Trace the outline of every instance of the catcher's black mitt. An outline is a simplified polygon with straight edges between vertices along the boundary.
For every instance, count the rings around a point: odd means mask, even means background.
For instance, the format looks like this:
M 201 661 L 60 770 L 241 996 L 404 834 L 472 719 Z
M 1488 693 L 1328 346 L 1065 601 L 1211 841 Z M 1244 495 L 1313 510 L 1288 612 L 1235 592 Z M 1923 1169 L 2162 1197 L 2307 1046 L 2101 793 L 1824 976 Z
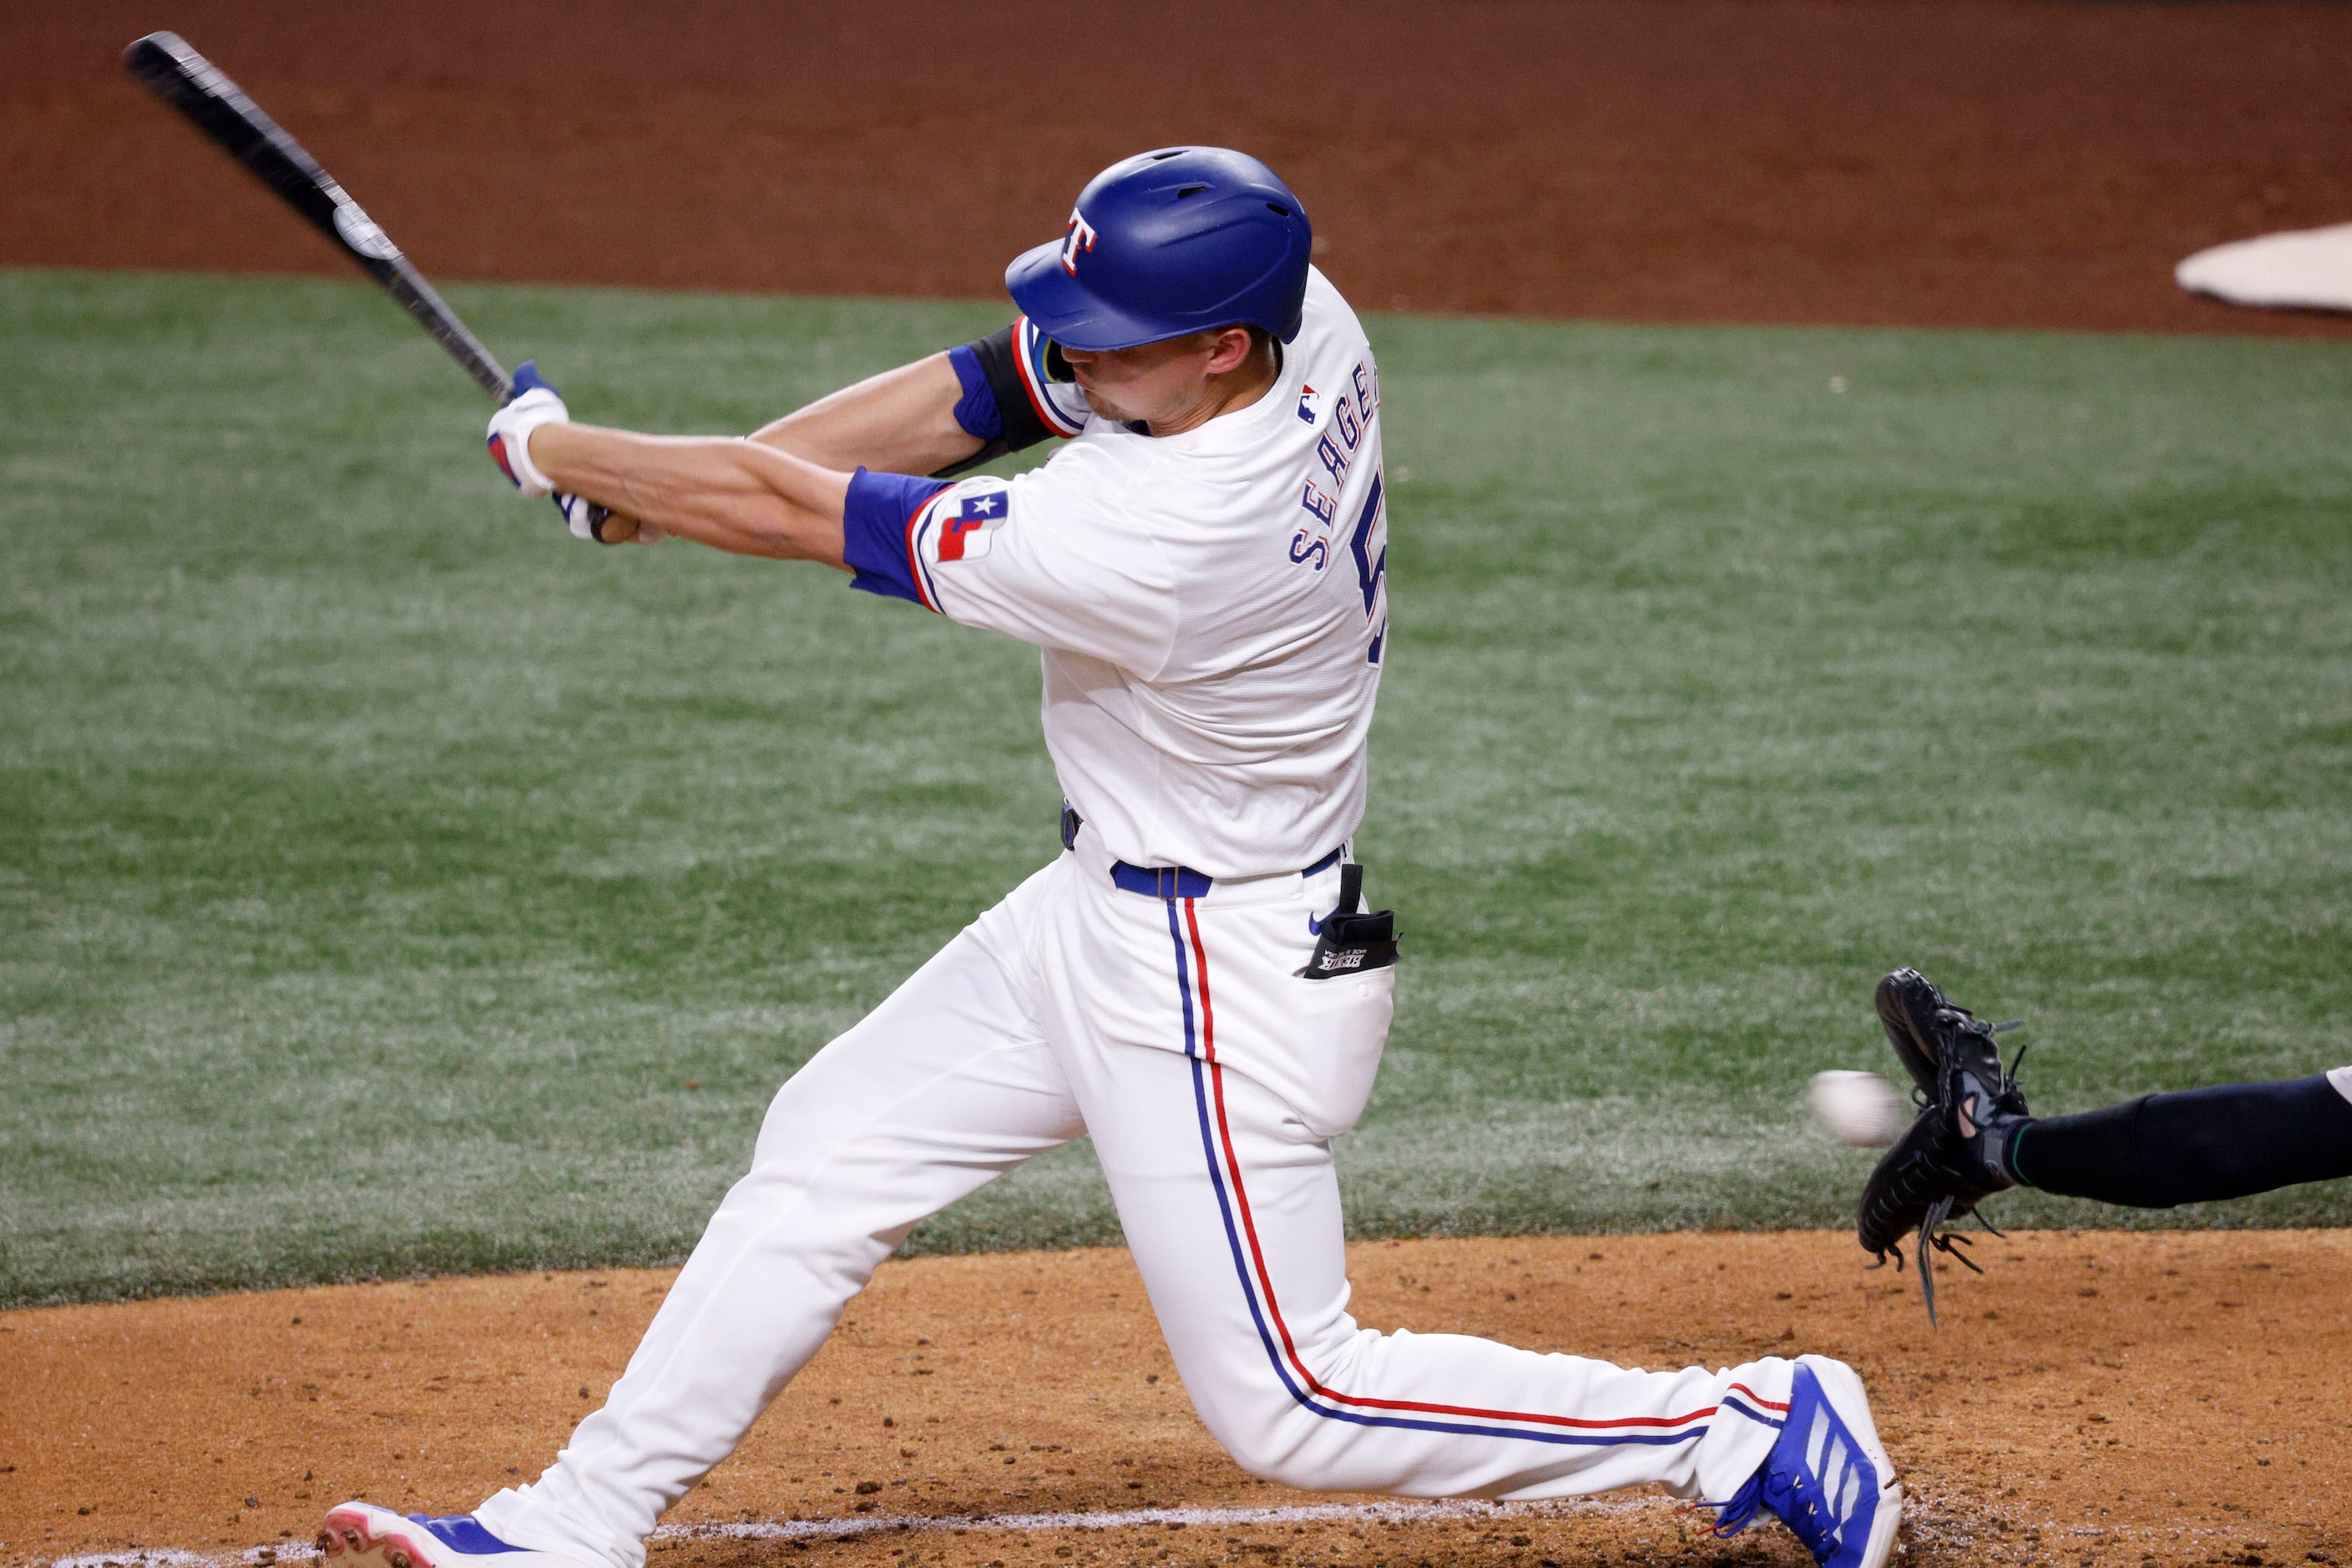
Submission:
M 1979 1200 L 2016 1183 L 2006 1156 L 2017 1121 L 2031 1115 L 2014 1076 L 2015 1062 L 2004 1068 L 1995 1039 L 1996 1030 L 2012 1026 L 1988 1024 L 1951 1003 L 1918 972 L 1906 968 L 1888 974 L 1876 988 L 1876 1009 L 1895 1049 L 1918 1088 L 1919 1115 L 1875 1168 L 1863 1193 L 1857 1224 L 1859 1243 L 1883 1264 L 1890 1258 L 1903 1267 L 1902 1240 L 1916 1233 L 1921 1287 L 1932 1324 L 1936 1315 L 1931 1255 L 1938 1250 L 1976 1269 L 1963 1250 L 1967 1239 L 1942 1230 L 1948 1222 L 1974 1212 Z

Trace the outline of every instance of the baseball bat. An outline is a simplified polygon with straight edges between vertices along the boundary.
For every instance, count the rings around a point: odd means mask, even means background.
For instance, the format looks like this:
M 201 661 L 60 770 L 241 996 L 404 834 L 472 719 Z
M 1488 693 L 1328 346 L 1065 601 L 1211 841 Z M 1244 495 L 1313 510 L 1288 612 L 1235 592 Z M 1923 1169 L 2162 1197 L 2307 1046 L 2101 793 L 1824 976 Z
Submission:
M 502 403 L 512 394 L 511 378 L 504 367 L 415 268 L 384 231 L 317 161 L 228 78 L 174 33 L 161 30 L 135 40 L 124 52 L 125 68 L 153 93 L 178 111 L 262 182 L 383 288 L 487 392 Z M 609 513 L 597 508 L 591 525 L 601 542 Z
M 139 38 L 125 50 L 125 68 L 149 89 L 176 110 L 268 186 L 383 287 L 492 395 L 503 400 L 511 390 L 509 374 L 407 259 L 388 236 L 297 141 L 285 132 L 238 87 L 176 34 L 163 30 Z

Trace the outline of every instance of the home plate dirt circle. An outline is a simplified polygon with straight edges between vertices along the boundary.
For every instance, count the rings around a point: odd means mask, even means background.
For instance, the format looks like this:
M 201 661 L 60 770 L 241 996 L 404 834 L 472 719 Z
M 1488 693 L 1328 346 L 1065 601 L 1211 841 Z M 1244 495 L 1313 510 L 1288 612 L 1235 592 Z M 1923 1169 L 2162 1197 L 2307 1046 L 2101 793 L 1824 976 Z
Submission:
M 1910 1498 L 1904 1563 L 2352 1563 L 2352 1529 L 2334 1501 L 2352 1491 L 2352 1448 L 2339 1435 L 2352 1343 L 2352 1232 L 2027 1232 L 1979 1247 L 1989 1274 L 1948 1281 L 1943 1331 L 1929 1329 L 1909 1277 L 1866 1271 L 1849 1235 L 1816 1232 L 1381 1242 L 1350 1249 L 1359 1319 L 1378 1327 L 1491 1334 L 1537 1348 L 1654 1366 L 1818 1349 L 1861 1369 Z M 1243 1564 L 1286 1568 L 1580 1568 L 1598 1564 L 1803 1564 L 1802 1550 L 1773 1523 L 1717 1542 L 1706 1513 L 1643 1493 L 1521 1505 L 1315 1497 L 1258 1482 L 1228 1461 L 1192 1416 L 1124 1251 L 927 1258 L 886 1265 L 828 1346 L 730 1458 L 673 1511 L 651 1547 L 656 1568 L 816 1563 L 849 1568 Z M 355 1496 L 409 1511 L 456 1511 L 537 1471 L 610 1384 L 669 1285 L 669 1271 L 607 1271 L 382 1283 L 0 1313 L 0 1563 L 193 1567 L 306 1560 L 323 1510 Z

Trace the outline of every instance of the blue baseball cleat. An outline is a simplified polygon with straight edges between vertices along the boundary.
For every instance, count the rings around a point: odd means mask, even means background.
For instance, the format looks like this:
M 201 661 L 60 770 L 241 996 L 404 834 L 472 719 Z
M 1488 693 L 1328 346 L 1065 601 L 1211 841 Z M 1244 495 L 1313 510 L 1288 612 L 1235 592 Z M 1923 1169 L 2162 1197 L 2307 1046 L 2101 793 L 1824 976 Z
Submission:
M 497 1538 L 471 1515 L 432 1517 L 421 1514 L 404 1515 L 362 1501 L 350 1501 L 327 1511 L 317 1538 L 322 1563 L 337 1568 L 588 1568 L 578 1560 L 512 1545 Z
M 1901 1489 L 1877 1436 L 1862 1384 L 1850 1366 L 1825 1357 L 1807 1354 L 1798 1359 L 1787 1415 L 1780 1437 L 1759 1471 L 1727 1503 L 1705 1505 L 1722 1509 L 1715 1533 L 1728 1537 L 1746 1526 L 1762 1508 L 1782 1519 L 1822 1568 L 1883 1568 L 1891 1555 L 1901 1512 Z

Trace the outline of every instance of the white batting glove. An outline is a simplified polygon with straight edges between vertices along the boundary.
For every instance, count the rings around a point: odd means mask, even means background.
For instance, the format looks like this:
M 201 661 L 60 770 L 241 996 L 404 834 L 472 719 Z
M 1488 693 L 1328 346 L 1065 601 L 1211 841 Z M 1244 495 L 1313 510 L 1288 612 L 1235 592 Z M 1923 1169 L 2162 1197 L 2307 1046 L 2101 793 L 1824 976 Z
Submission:
M 490 456 L 522 494 L 534 498 L 551 495 L 554 489 L 552 482 L 530 460 L 529 443 L 530 434 L 544 424 L 568 422 L 568 411 L 559 394 L 538 374 L 534 361 L 524 361 L 514 372 L 511 395 L 489 420 L 487 443 Z
M 654 525 L 639 521 L 632 523 L 576 495 L 557 490 L 551 500 L 573 537 L 603 542 L 627 542 L 650 545 L 667 541 L 672 535 Z M 633 526 L 635 531 L 632 536 L 623 537 Z

